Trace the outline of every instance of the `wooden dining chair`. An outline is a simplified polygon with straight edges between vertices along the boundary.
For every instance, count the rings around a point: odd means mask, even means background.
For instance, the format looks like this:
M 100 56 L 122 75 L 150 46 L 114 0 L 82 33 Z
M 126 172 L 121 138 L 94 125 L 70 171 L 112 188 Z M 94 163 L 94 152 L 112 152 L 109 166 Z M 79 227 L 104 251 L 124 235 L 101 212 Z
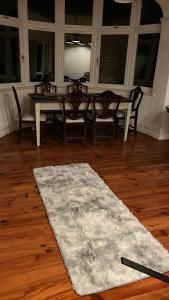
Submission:
M 84 93 L 85 94 L 89 93 L 88 92 L 88 86 L 84 85 L 83 83 L 78 80 L 76 81 L 75 81 L 71 84 L 67 86 L 67 90 L 68 94 L 69 94 L 75 91 L 80 91 Z
M 56 116 L 57 121 L 62 125 L 64 138 L 65 146 L 67 145 L 67 141 L 73 139 L 83 139 L 85 145 L 86 141 L 87 127 L 88 124 L 87 119 L 87 114 L 90 102 L 90 97 L 82 92 L 80 91 L 75 91 L 62 98 L 64 99 L 63 100 L 62 102 L 63 106 L 63 111 L 62 115 L 60 115 Z M 76 126 L 76 129 L 81 128 L 82 132 L 82 134 L 77 136 L 75 135 L 72 136 L 68 135 L 68 130 L 70 126 Z
M 47 81 L 44 81 L 39 84 L 35 85 L 35 93 L 38 94 L 36 93 L 40 94 L 39 93 L 43 94 L 48 93 L 52 93 L 56 94 L 57 93 L 57 89 L 56 85 L 54 85 Z
M 93 110 L 92 114 L 88 115 L 88 117 L 91 122 L 93 134 L 93 141 L 95 146 L 96 144 L 96 138 L 107 138 L 111 139 L 111 143 L 115 137 L 116 123 L 117 118 L 116 115 L 120 104 L 121 96 L 116 94 L 111 91 L 108 90 L 101 93 L 96 96 L 94 96 L 93 101 Z M 98 125 L 103 125 L 103 124 L 107 126 L 108 135 L 103 135 L 97 134 L 97 129 Z
M 57 92 L 57 86 L 52 84 L 48 81 L 44 81 L 39 84 L 35 85 L 35 94 L 56 94 Z M 55 125 L 55 116 L 56 112 L 48 110 L 47 110 L 43 112 L 45 113 L 43 114 L 45 114 L 47 118 L 47 122 L 52 122 L 54 127 Z
M 135 134 L 137 137 L 137 125 L 138 117 L 139 107 L 140 105 L 144 94 L 140 87 L 136 87 L 136 88 L 131 90 L 129 98 L 130 99 L 132 100 L 131 116 L 130 117 L 131 120 L 134 120 L 134 125 L 130 124 L 129 127 L 130 128 L 134 129 Z M 117 123 L 118 123 L 117 128 L 118 130 L 119 125 L 119 121 L 125 119 L 125 111 L 119 110 L 117 113 Z M 117 132 L 116 133 L 117 135 Z
M 18 133 L 17 136 L 17 142 L 19 145 L 21 136 L 23 124 L 34 126 L 33 125 L 35 126 L 35 118 L 34 114 L 28 113 L 22 114 L 21 108 L 17 92 L 14 86 L 12 88 L 16 104 L 18 113 L 19 127 Z M 40 118 L 41 124 L 43 124 L 44 129 L 46 132 L 45 127 L 46 119 L 46 115 L 44 114 L 40 114 Z

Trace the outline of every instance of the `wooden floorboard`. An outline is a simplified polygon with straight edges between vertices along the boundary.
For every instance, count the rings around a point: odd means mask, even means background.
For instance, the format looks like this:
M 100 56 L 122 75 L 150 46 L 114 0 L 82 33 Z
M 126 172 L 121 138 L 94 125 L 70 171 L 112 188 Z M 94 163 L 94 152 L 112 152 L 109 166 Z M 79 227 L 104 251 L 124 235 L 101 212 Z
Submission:
M 86 147 L 75 141 L 69 142 L 66 149 L 60 141 L 49 135 L 46 144 L 38 148 L 29 140 L 21 140 L 21 144 L 17 146 L 15 132 L 5 137 L 0 139 L 0 300 L 16 300 L 20 299 L 47 300 L 82 300 L 169 300 L 169 285 L 156 279 L 150 278 L 93 295 L 80 297 L 73 290 L 55 239 L 47 219 L 45 210 L 32 173 L 33 168 L 50 165 L 65 164 L 81 162 L 88 162 L 94 169 L 146 228 L 169 250 L 169 141 L 158 141 L 140 133 L 136 139 L 131 132 L 128 140 L 125 144 L 120 136 L 111 146 L 107 140 L 100 140 L 95 147 L 89 141 Z

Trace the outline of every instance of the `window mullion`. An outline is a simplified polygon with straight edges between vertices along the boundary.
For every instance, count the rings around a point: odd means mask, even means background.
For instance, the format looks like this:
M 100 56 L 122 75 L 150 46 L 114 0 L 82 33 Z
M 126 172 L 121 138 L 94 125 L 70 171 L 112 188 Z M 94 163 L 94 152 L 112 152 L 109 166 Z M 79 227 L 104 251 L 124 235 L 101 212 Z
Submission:
M 91 58 L 90 81 L 90 85 L 94 87 L 98 84 L 99 69 L 100 49 L 101 40 L 100 33 L 100 28 L 102 23 L 103 5 L 103 0 L 94 0 L 93 13 L 93 21 L 92 40 Z
M 131 25 L 130 30 L 129 38 L 128 57 L 127 61 L 125 78 L 126 86 L 130 89 L 131 89 L 133 85 L 135 66 L 136 56 L 138 40 L 138 33 L 136 32 L 136 28 L 139 24 L 140 23 L 141 9 L 141 4 L 142 0 L 138 1 L 133 2 L 132 7 Z

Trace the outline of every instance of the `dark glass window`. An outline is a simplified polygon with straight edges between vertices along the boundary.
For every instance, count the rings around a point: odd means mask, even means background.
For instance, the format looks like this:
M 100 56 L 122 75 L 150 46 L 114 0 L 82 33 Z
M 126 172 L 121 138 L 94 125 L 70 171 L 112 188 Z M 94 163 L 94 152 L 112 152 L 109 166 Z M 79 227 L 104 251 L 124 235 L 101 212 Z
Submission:
M 54 81 L 54 64 L 55 66 L 54 59 L 54 33 L 50 32 L 31 30 L 29 30 L 29 54 L 30 76 L 30 81 L 36 82 L 37 81 L 42 81 L 44 72 L 49 72 L 51 75 L 49 80 Z
M 28 0 L 28 19 L 37 21 L 48 22 L 55 22 L 55 1 L 53 0 Z
M 93 4 L 93 0 L 65 0 L 65 22 L 66 24 L 81 25 L 92 25 Z
M 160 18 L 164 17 L 163 16 L 162 10 L 159 4 L 154 0 L 142 0 L 142 4 L 141 19 L 141 24 L 155 24 L 160 23 Z
M 18 17 L 18 1 L 16 0 L 1 0 L 0 7 L 0 14 L 9 16 L 14 17 Z
M 72 34 L 68 33 L 66 34 L 65 35 L 65 41 L 64 62 L 64 81 L 70 81 L 73 79 L 79 79 L 83 82 L 85 82 L 89 81 L 90 74 L 90 70 L 91 48 L 91 35 L 85 34 Z
M 152 87 L 153 83 L 154 76 L 156 64 L 158 50 L 160 34 L 156 33 L 152 33 L 154 34 L 141 34 L 139 35 L 136 60 L 135 70 L 134 81 L 134 85 L 139 86 Z
M 0 83 L 20 82 L 20 59 L 19 40 L 19 32 L 18 28 L 0 25 Z
M 118 26 L 129 25 L 130 23 L 131 8 L 131 4 L 124 4 L 116 3 L 112 0 L 104 0 L 103 14 L 103 18 L 102 25 L 105 26 Z
M 124 82 L 125 71 L 126 61 L 127 52 L 128 40 L 128 35 L 102 35 L 101 42 L 100 64 L 99 77 L 99 83 L 119 84 L 123 84 Z

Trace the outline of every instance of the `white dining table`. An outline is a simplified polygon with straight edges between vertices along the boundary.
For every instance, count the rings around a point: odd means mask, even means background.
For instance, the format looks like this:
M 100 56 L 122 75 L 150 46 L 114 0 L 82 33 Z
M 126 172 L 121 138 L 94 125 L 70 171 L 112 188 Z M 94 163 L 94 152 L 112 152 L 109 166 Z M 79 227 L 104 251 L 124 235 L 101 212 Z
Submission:
M 40 145 L 40 114 L 44 111 L 54 111 L 61 110 L 63 109 L 62 100 L 63 96 L 65 96 L 65 94 L 54 94 L 56 95 L 48 94 L 43 95 L 41 94 L 29 94 L 35 109 L 36 132 L 36 141 L 38 148 Z M 130 120 L 132 102 L 130 99 L 123 97 L 122 96 L 119 108 L 119 110 L 123 110 L 125 114 L 124 135 L 123 139 L 126 143 L 127 139 L 129 126 Z M 97 94 L 92 93 L 88 95 L 93 96 Z

